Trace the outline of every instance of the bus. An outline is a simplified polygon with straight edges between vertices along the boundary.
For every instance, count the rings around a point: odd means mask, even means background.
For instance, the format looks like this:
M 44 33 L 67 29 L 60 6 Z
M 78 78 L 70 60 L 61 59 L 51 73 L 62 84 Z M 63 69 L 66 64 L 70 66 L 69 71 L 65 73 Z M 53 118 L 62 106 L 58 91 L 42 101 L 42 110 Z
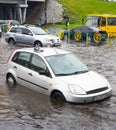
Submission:
M 86 25 L 87 26 L 91 26 L 96 27 L 102 30 L 102 31 L 106 31 L 109 37 L 112 36 L 116 36 L 116 15 L 108 14 L 91 14 L 87 15 L 85 26 Z

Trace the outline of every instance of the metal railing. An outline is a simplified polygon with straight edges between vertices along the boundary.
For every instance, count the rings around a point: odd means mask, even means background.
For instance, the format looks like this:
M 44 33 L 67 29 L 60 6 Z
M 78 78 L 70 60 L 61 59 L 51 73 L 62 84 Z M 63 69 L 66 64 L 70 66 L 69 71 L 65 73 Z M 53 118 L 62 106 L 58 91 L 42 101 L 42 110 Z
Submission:
M 78 45 L 83 43 L 84 44 L 86 45 L 84 46 L 97 45 L 95 46 L 102 45 L 112 46 L 116 45 L 116 33 L 114 33 L 107 37 L 105 41 L 103 41 L 99 44 L 100 43 L 92 43 L 92 41 L 90 37 L 89 37 L 87 32 L 86 34 L 86 38 L 82 40 L 81 38 L 81 41 L 76 41 L 73 36 L 73 39 L 70 33 L 70 30 L 66 29 L 68 30 L 64 29 L 60 29 L 52 28 L 51 29 L 47 29 L 47 32 L 54 35 L 57 35 L 59 38 L 67 43 L 78 43 Z M 67 31 L 67 32 L 66 36 L 65 33 L 63 32 Z

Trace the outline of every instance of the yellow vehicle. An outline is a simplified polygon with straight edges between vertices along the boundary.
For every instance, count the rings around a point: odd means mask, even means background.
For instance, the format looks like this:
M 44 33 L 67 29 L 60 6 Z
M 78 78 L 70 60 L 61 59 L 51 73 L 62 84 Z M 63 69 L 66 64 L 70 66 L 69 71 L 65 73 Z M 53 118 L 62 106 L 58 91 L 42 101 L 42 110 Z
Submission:
M 108 14 L 90 14 L 87 16 L 86 23 L 84 23 L 88 26 L 90 26 L 97 27 L 103 31 L 106 31 L 109 37 L 110 36 L 116 36 L 116 15 Z

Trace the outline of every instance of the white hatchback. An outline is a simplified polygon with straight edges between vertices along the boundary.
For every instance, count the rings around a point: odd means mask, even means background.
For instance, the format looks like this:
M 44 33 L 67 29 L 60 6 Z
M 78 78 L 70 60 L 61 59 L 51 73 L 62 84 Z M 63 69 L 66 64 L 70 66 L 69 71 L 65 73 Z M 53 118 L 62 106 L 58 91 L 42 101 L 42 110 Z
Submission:
M 70 52 L 63 50 L 55 48 L 40 48 L 36 49 L 32 48 L 24 48 L 22 49 L 18 49 L 13 52 L 10 56 L 8 60 L 6 78 L 7 83 L 9 84 L 16 85 L 17 83 L 44 94 L 48 95 L 52 98 L 50 99 L 55 99 L 68 102 L 79 103 L 85 103 L 97 101 L 105 99 L 112 96 L 111 95 L 112 89 L 108 81 L 104 77 L 93 71 L 89 71 L 87 67 L 73 54 Z

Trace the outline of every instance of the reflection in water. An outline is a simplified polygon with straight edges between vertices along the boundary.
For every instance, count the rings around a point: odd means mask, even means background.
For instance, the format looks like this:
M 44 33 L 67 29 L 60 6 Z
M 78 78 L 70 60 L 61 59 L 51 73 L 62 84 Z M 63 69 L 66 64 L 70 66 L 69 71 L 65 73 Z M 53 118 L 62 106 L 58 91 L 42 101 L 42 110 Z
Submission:
M 31 90 L 22 86 L 16 85 L 18 86 L 14 88 L 10 88 L 6 86 L 5 79 L 6 65 L 6 61 L 9 55 L 13 50 L 17 48 L 16 46 L 11 48 L 6 45 L 8 44 L 1 44 L 0 49 L 1 49 L 0 54 L 0 90 L 0 130 L 40 130 L 38 129 L 47 130 L 116 130 L 116 79 L 116 47 L 108 48 L 104 47 L 106 46 L 95 47 L 89 46 L 91 47 L 78 47 L 74 44 L 65 44 L 61 46 L 61 48 L 72 51 L 77 55 L 79 56 L 82 61 L 86 64 L 87 64 L 88 68 L 97 71 L 101 74 L 105 76 L 110 82 L 110 83 L 113 88 L 113 94 L 112 98 L 100 102 L 82 105 L 83 104 L 75 104 L 63 103 L 65 104 L 59 103 L 53 103 L 48 96 L 43 95 L 37 92 Z M 3 54 L 5 53 L 6 55 Z
M 12 108 L 10 104 L 9 103 L 8 99 L 8 95 L 6 91 L 7 90 L 5 90 L 3 85 L 0 85 L 0 121 L 3 121 L 11 119 L 9 117 L 13 115 L 13 111 L 10 109 Z

